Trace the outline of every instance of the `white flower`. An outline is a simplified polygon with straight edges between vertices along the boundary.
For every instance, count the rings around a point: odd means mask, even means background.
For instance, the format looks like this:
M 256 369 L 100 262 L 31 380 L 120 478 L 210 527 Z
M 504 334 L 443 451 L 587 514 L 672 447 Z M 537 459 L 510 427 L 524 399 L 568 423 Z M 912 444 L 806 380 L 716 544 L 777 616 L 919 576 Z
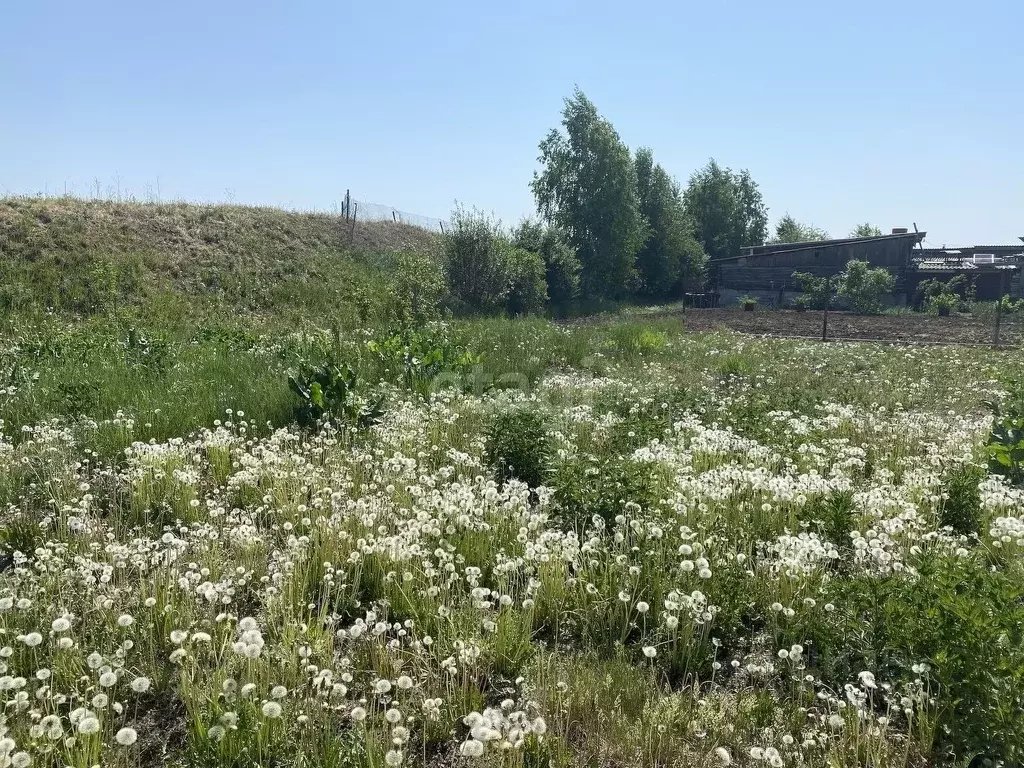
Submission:
M 91 715 L 85 717 L 79 721 L 77 728 L 78 732 L 84 734 L 92 734 L 97 733 L 100 729 L 100 723 L 98 719 Z
M 363 707 L 357 706 L 351 710 L 350 717 L 355 722 L 362 722 L 366 719 L 367 715 L 366 711 Z
M 170 640 L 172 644 L 178 645 L 182 644 L 188 637 L 188 633 L 186 631 L 178 630 L 172 630 L 170 634 Z
M 646 646 L 642 649 L 644 655 L 648 658 L 655 658 L 657 655 L 657 649 L 652 646 Z
M 138 735 L 134 728 L 127 727 L 123 727 L 115 734 L 115 739 L 118 744 L 122 746 L 131 746 L 137 741 Z
M 398 678 L 396 682 L 397 687 L 402 690 L 407 690 L 413 687 L 414 683 L 413 681 L 409 676 L 403 675 Z
M 136 678 L 131 682 L 130 686 L 135 693 L 143 693 L 149 690 L 151 683 L 150 679 L 147 677 L 141 676 Z
M 41 634 L 37 632 L 31 632 L 24 637 L 23 641 L 26 646 L 31 647 L 39 646 L 42 642 L 43 638 Z
M 20 751 L 11 756 L 11 766 L 14 768 L 28 768 L 31 764 L 32 761 L 30 755 L 24 751 Z
M 61 617 L 56 619 L 51 623 L 51 627 L 54 632 L 58 633 L 66 631 L 71 628 L 71 623 L 66 617 Z
M 264 716 L 270 719 L 275 719 L 281 716 L 282 712 L 282 708 L 281 705 L 273 701 L 268 701 L 263 704 L 261 710 Z
M 472 757 L 478 757 L 482 755 L 484 751 L 484 744 L 476 739 L 471 739 L 460 744 L 460 752 L 463 756 Z
M 272 688 L 270 694 L 272 698 L 276 699 L 280 699 L 285 697 L 289 693 L 286 687 L 282 685 L 277 685 Z
M 402 718 L 402 714 L 400 710 L 393 708 L 389 708 L 385 713 L 385 718 L 389 723 L 394 724 L 401 722 Z
M 642 614 L 646 614 L 650 610 L 650 606 L 647 602 L 639 601 L 635 606 L 638 613 Z
M 387 752 L 385 756 L 385 761 L 387 765 L 393 767 L 401 765 L 404 757 L 402 751 L 392 749 Z
M 723 766 L 728 766 L 731 764 L 732 760 L 730 753 L 725 747 L 720 746 L 715 749 L 715 753 L 718 759 Z
M 134 621 L 134 617 L 128 614 L 123 614 L 118 617 L 117 622 L 118 626 L 122 628 L 126 628 L 130 626 Z
M 392 686 L 391 682 L 387 679 L 379 679 L 374 685 L 374 689 L 377 694 L 386 694 L 391 691 Z
M 99 683 L 102 687 L 111 687 L 117 684 L 117 675 L 112 672 L 107 672 L 100 674 Z
M 225 736 L 225 727 L 218 725 L 214 725 L 209 728 L 207 734 L 212 741 L 219 741 Z

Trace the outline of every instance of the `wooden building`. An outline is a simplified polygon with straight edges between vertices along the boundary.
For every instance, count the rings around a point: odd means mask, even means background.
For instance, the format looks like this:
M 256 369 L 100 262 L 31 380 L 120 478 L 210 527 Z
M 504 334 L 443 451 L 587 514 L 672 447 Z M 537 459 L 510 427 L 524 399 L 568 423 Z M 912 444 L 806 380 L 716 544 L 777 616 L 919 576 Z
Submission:
M 1024 245 L 989 245 L 952 248 L 926 248 L 917 250 L 914 255 L 912 272 L 908 273 L 907 293 L 911 297 L 915 296 L 918 283 L 931 279 L 936 279 L 946 282 L 960 275 L 966 277 L 973 285 L 977 300 L 992 301 L 1004 295 L 1020 296 L 1022 292 L 1021 277 L 1021 267 L 1024 263 Z
M 709 266 L 709 285 L 722 305 L 728 305 L 744 294 L 754 296 L 764 303 L 775 304 L 787 294 L 798 293 L 799 289 L 792 278 L 793 272 L 806 272 L 822 277 L 840 275 L 850 260 L 862 260 L 890 271 L 896 278 L 896 296 L 905 296 L 908 283 L 908 272 L 912 271 L 914 250 L 927 234 L 895 229 L 892 234 L 875 237 L 849 238 L 797 243 L 772 244 L 744 247 L 737 256 L 713 260 Z

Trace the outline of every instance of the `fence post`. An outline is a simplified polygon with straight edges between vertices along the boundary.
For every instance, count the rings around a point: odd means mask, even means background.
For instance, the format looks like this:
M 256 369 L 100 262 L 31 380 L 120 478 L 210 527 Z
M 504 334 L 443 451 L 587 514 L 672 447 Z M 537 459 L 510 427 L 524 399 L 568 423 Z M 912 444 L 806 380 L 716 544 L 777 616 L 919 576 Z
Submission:
M 350 210 L 351 206 L 350 191 L 348 188 L 346 191 L 344 207 L 345 211 L 345 216 L 347 222 L 350 217 Z
M 1001 310 L 1002 304 L 1002 296 L 1000 295 L 996 303 L 995 323 L 994 330 L 993 346 L 998 347 L 1000 343 Z
M 831 303 L 831 274 L 826 275 L 825 292 L 825 301 L 823 314 L 822 335 L 822 342 L 827 341 L 828 316 L 830 303 Z

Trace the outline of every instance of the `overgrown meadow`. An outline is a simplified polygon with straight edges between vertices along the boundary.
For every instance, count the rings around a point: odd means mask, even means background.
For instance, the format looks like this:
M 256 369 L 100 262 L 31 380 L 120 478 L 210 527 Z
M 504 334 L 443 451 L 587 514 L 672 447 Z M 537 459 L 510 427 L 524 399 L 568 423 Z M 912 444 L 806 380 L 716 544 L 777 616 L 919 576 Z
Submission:
M 401 334 L 206 319 L 134 325 L 113 315 L 75 323 L 41 315 L 9 324 L 0 351 L 0 492 L 5 550 L 0 567 L 0 766 L 741 766 L 832 766 L 1019 765 L 1024 759 L 1024 410 L 1008 377 L 1024 363 L 1020 351 L 790 342 L 685 332 L 683 319 L 559 326 L 541 320 L 435 323 Z

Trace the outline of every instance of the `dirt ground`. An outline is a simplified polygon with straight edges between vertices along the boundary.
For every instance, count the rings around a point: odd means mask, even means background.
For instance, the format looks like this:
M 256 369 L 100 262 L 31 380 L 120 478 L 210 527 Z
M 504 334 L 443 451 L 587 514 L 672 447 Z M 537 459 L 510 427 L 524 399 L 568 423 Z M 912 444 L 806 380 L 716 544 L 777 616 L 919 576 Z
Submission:
M 886 316 L 860 316 L 842 312 L 830 312 L 828 318 L 828 337 L 834 339 L 853 339 L 921 343 L 993 344 L 994 322 L 965 315 L 946 317 L 926 315 Z M 820 311 L 797 312 L 790 310 L 777 311 L 760 309 L 750 312 L 739 309 L 687 309 L 683 320 L 688 331 L 708 331 L 726 329 L 755 335 L 821 338 L 823 317 Z M 1010 316 L 1002 318 L 999 343 L 1006 346 L 1024 344 L 1024 317 Z

